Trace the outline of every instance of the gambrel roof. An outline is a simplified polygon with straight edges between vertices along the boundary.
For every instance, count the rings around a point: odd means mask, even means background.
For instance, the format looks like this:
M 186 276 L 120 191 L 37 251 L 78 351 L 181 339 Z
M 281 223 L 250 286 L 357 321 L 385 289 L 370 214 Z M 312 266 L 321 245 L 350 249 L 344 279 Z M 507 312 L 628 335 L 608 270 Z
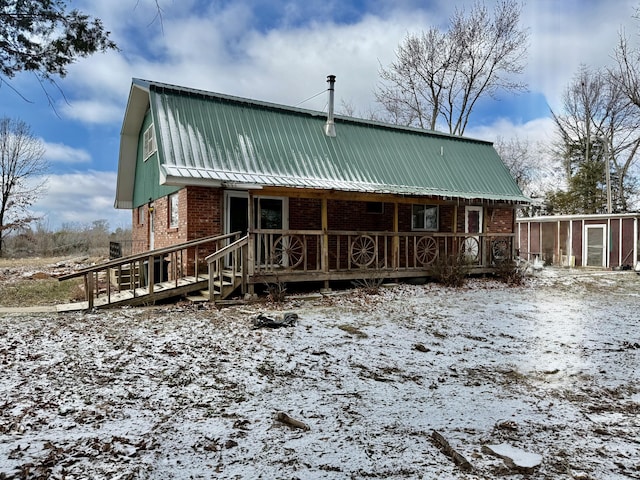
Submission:
M 335 117 L 336 137 L 325 136 L 326 114 L 319 112 L 154 82 L 134 79 L 122 129 L 116 200 L 116 208 L 132 208 L 135 169 L 140 131 L 146 112 L 150 111 L 157 141 L 157 156 L 160 184 L 173 186 L 192 185 L 224 186 L 238 188 L 268 186 L 469 199 L 517 203 L 528 202 L 490 142 L 454 136 L 441 133 L 340 116 Z

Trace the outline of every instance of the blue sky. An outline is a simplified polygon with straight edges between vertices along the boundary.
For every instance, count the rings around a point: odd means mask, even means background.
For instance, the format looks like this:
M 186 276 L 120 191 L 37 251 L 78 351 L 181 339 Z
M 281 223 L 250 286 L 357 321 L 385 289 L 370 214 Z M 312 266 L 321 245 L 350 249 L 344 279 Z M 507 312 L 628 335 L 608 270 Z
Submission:
M 78 0 L 71 5 L 101 19 L 121 49 L 78 61 L 58 84 L 64 94 L 49 88 L 54 104 L 52 109 L 37 80 L 25 73 L 0 86 L 0 116 L 24 120 L 44 143 L 51 166 L 47 193 L 32 210 L 43 217 L 43 225 L 55 230 L 64 224 L 89 225 L 95 220 L 107 220 L 112 229 L 130 226 L 131 212 L 113 209 L 119 145 L 119 134 L 132 77 L 154 80 L 294 106 L 326 89 L 326 74 L 336 74 L 336 102 L 347 102 L 363 115 L 377 108 L 373 93 L 377 83 L 379 64 L 388 65 L 394 58 L 395 49 L 407 33 L 417 33 L 434 25 L 444 27 L 455 8 L 471 8 L 472 0 L 301 0 L 297 1 L 257 0 L 158 0 L 164 12 L 158 20 L 154 0 L 112 0 L 105 2 Z M 553 135 L 548 108 L 559 109 L 562 92 L 582 64 L 600 68 L 609 65 L 618 34 L 623 28 L 633 42 L 638 41 L 639 22 L 632 19 L 639 0 L 529 0 L 524 6 L 522 22 L 531 34 L 525 79 L 530 92 L 480 104 L 465 134 L 489 140 L 516 136 L 549 144 Z M 312 109 L 324 110 L 327 96 L 321 95 L 300 106 Z M 12 89 L 19 91 L 28 101 L 21 99 Z

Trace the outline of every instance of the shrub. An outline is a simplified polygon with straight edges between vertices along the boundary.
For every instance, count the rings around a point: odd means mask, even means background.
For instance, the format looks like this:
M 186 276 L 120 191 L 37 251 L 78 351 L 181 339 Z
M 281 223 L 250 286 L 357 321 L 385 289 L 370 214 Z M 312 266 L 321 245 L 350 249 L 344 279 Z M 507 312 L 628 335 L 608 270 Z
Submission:
M 384 281 L 384 278 L 380 277 L 370 277 L 352 281 L 352 284 L 357 288 L 364 290 L 364 292 L 370 295 L 374 295 L 379 294 L 380 288 Z
M 465 255 L 461 253 L 457 255 L 439 256 L 430 267 L 428 271 L 429 275 L 438 282 L 450 287 L 459 287 L 463 286 L 470 271 L 470 265 Z
M 506 284 L 515 286 L 518 285 L 522 285 L 524 282 L 526 271 L 526 266 L 523 264 L 519 264 L 515 261 L 511 259 L 505 259 L 495 263 L 495 276 Z
M 286 298 L 286 284 L 282 282 L 276 282 L 274 283 L 266 283 L 266 287 L 268 295 L 268 300 L 273 303 L 279 304 L 284 302 Z

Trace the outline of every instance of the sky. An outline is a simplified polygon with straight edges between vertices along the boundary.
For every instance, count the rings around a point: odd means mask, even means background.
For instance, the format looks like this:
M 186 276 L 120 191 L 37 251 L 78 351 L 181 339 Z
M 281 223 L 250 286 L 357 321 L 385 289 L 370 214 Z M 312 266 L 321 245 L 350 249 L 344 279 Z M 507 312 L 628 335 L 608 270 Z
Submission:
M 67 3 L 101 20 L 120 50 L 81 59 L 69 68 L 68 76 L 57 81 L 58 89 L 47 86 L 53 106 L 32 74 L 22 74 L 0 85 L 0 116 L 25 121 L 45 148 L 45 158 L 50 163 L 47 191 L 32 208 L 44 227 L 55 231 L 64 226 L 84 227 L 98 220 L 107 221 L 112 230 L 131 226 L 131 211 L 114 209 L 115 190 L 121 127 L 132 78 L 140 78 L 309 109 L 326 110 L 326 75 L 336 75 L 336 110 L 346 103 L 361 117 L 379 108 L 373 94 L 379 82 L 379 68 L 393 62 L 396 49 L 408 33 L 419 33 L 433 26 L 444 28 L 456 8 L 470 9 L 474 0 L 212 0 L 157 0 L 163 14 L 159 18 L 155 0 L 111 0 L 107 2 L 80 0 Z M 638 40 L 640 22 L 632 17 L 640 0 L 530 0 L 523 4 L 522 25 L 529 33 L 527 67 L 520 79 L 528 84 L 528 92 L 486 101 L 475 111 L 464 136 L 489 140 L 517 138 L 549 144 L 554 134 L 549 111 L 561 109 L 561 95 L 582 64 L 597 68 L 609 66 L 619 34 L 624 31 L 634 46 Z M 495 0 L 485 0 L 490 8 Z

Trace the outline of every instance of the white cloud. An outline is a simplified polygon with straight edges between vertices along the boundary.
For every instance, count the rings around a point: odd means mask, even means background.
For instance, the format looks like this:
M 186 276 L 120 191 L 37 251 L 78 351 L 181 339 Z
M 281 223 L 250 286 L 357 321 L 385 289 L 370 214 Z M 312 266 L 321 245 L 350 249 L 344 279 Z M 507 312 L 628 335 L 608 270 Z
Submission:
M 111 229 L 114 230 L 119 227 L 128 229 L 131 225 L 131 212 L 127 210 L 114 210 L 114 206 L 116 178 L 116 172 L 106 172 L 89 171 L 83 172 L 47 176 L 46 192 L 38 202 L 34 204 L 31 210 L 37 215 L 42 217 L 43 223 L 51 229 L 56 230 L 65 224 L 82 225 L 88 225 L 97 220 L 107 220 Z M 33 178 L 34 182 L 41 180 Z
M 338 75 L 337 97 L 353 104 L 359 112 L 369 111 L 373 106 L 373 91 L 377 81 L 380 62 L 386 66 L 393 58 L 393 52 L 407 32 L 420 30 L 429 20 L 424 12 L 394 11 L 384 18 L 366 14 L 358 24 L 340 25 L 330 22 L 315 22 L 303 27 L 289 27 L 265 32 L 254 29 L 252 13 L 245 4 L 238 3 L 218 12 L 210 11 L 207 16 L 165 17 L 164 30 L 149 34 L 147 40 L 154 54 L 142 59 L 135 48 L 92 57 L 74 65 L 67 80 L 75 86 L 70 106 L 61 107 L 64 115 L 90 123 L 121 120 L 131 79 L 137 77 L 263 100 L 294 105 L 326 88 L 326 74 Z M 322 97 L 301 107 L 323 109 L 327 98 Z
M 89 124 L 112 123 L 121 121 L 124 115 L 124 111 L 121 105 L 115 102 L 110 102 L 99 99 L 93 99 L 89 100 L 75 100 L 70 102 L 62 107 L 61 111 L 65 117 L 71 118 Z
M 622 26 L 629 32 L 637 32 L 638 24 L 632 17 L 637 6 L 637 0 L 617 0 L 605 2 L 574 0 L 559 2 L 555 0 L 537 0 L 526 5 L 523 18 L 525 25 L 530 28 L 530 38 L 531 42 L 527 76 L 531 89 L 543 93 L 552 109 L 556 110 L 561 108 L 561 95 L 582 64 L 595 68 L 603 68 L 611 65 L 613 52 Z
M 45 159 L 53 162 L 68 163 L 91 163 L 91 157 L 90 153 L 83 149 L 77 149 L 64 144 L 56 143 L 43 142 L 45 150 Z
M 484 125 L 470 128 L 464 133 L 468 136 L 494 142 L 501 137 L 505 139 L 514 138 L 518 138 L 522 140 L 526 140 L 533 144 L 538 143 L 546 145 L 553 141 L 554 131 L 554 125 L 553 120 L 549 117 L 545 117 L 518 124 L 507 118 L 502 118 L 489 125 Z
M 276 10 L 284 16 L 273 22 L 276 28 L 262 29 L 253 2 L 239 1 L 225 5 L 213 4 L 196 12 L 190 8 L 198 2 L 160 2 L 163 12 L 162 23 L 156 18 L 156 1 L 146 0 L 133 3 L 129 0 L 116 0 L 107 7 L 91 4 L 89 8 L 111 28 L 123 51 L 87 58 L 73 67 L 73 81 L 82 92 L 63 113 L 88 123 L 121 121 L 131 77 L 145 78 L 225 93 L 293 105 L 321 91 L 327 74 L 337 74 L 336 96 L 353 105 L 358 112 L 364 113 L 376 108 L 372 92 L 377 84 L 379 67 L 393 60 L 395 49 L 408 32 L 418 32 L 432 25 L 444 25 L 456 6 L 449 2 L 431 3 L 428 9 L 411 1 L 395 2 L 392 7 L 380 7 L 377 12 L 366 14 L 356 23 L 336 24 L 325 18 L 296 26 L 286 19 L 301 19 L 300 8 Z M 620 26 L 624 24 L 629 32 L 637 28 L 632 17 L 636 0 L 616 0 L 612 2 L 589 2 L 587 9 L 580 0 L 569 0 L 560 4 L 555 0 L 538 0 L 524 5 L 522 22 L 530 31 L 530 46 L 526 78 L 532 91 L 542 93 L 552 108 L 559 108 L 561 94 L 582 62 L 597 67 L 609 64 Z M 302 107 L 323 109 L 327 99 L 320 97 Z M 310 12 L 320 11 L 313 2 L 304 7 Z M 327 12 L 340 7 L 330 2 L 326 6 Z M 458 8 L 472 4 L 464 1 Z

